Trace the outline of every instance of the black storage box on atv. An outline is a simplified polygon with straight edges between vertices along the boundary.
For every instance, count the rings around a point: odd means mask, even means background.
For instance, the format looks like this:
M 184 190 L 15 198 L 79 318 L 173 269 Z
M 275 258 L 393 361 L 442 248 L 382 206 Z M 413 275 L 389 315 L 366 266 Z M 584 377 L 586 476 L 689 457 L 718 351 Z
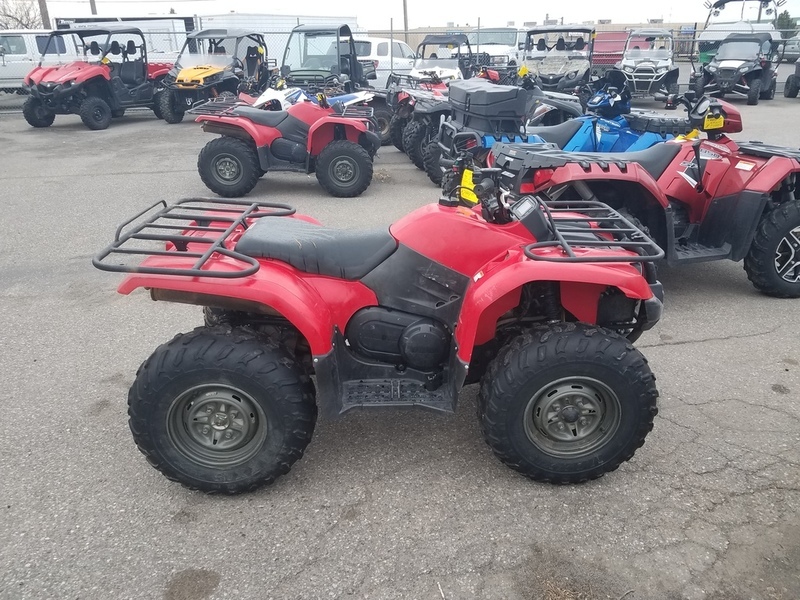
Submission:
M 666 135 L 670 134 L 674 136 L 685 135 L 692 131 L 693 127 L 689 121 L 683 116 L 676 115 L 672 116 L 662 114 L 655 111 L 637 111 L 624 115 L 631 129 L 640 132 L 650 132 L 662 135 Z
M 464 126 L 480 131 L 496 133 L 518 133 L 523 122 L 534 106 L 534 96 L 530 91 L 514 86 L 497 85 L 483 79 L 455 80 L 450 84 L 449 95 L 454 121 Z

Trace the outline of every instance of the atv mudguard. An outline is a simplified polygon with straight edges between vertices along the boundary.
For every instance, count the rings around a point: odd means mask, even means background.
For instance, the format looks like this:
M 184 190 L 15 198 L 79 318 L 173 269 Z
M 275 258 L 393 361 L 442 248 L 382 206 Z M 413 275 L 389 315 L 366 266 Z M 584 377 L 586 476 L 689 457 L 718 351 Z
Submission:
M 541 186 L 537 191 L 563 184 L 568 184 L 577 180 L 607 180 L 632 182 L 641 186 L 666 210 L 669 206 L 669 201 L 657 183 L 647 171 L 636 162 L 624 162 L 626 154 L 620 153 L 618 162 L 587 162 L 583 164 L 576 162 L 557 167 L 549 181 Z
M 245 118 L 233 116 L 209 115 L 199 115 L 194 121 L 201 123 L 204 131 L 226 135 L 247 141 L 252 139 L 257 147 L 269 146 L 273 141 L 282 136 L 276 128 L 258 125 Z
M 490 341 L 495 335 L 497 320 L 504 314 L 519 305 L 522 288 L 525 284 L 540 281 L 555 281 L 561 285 L 561 303 L 565 309 L 581 322 L 596 323 L 600 297 L 609 287 L 618 289 L 627 297 L 654 304 L 654 322 L 660 315 L 661 300 L 655 297 L 653 290 L 635 267 L 626 263 L 607 264 L 589 263 L 566 264 L 562 262 L 534 261 L 527 258 L 520 248 L 506 253 L 489 263 L 473 277 L 473 283 L 467 290 L 455 332 L 460 360 L 469 363 L 474 347 Z
M 344 131 L 345 139 L 354 143 L 358 144 L 360 135 L 369 131 L 369 127 L 367 122 L 357 119 L 335 115 L 328 115 L 318 120 L 309 128 L 307 144 L 307 150 L 310 156 L 318 156 L 321 151 L 331 142 L 337 138 L 336 135 L 337 129 Z
M 350 317 L 360 308 L 377 305 L 377 299 L 374 293 L 360 282 L 343 280 L 299 272 L 290 265 L 277 261 L 261 261 L 260 270 L 248 277 L 239 279 L 209 278 L 188 278 L 184 276 L 146 275 L 134 274 L 125 278 L 118 288 L 119 293 L 127 295 L 137 288 L 149 288 L 153 299 L 242 310 L 257 313 L 284 316 L 306 339 L 313 355 L 326 355 L 332 348 L 332 342 L 336 328 L 343 332 Z

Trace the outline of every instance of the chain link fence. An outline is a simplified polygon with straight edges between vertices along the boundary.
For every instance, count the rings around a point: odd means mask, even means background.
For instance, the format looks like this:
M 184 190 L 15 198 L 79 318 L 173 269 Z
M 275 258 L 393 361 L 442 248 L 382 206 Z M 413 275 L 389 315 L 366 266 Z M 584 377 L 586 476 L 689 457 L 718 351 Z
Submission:
M 414 56 L 424 39 L 430 35 L 447 36 L 462 33 L 469 37 L 472 51 L 482 56 L 481 64 L 501 64 L 497 54 L 506 55 L 506 63 L 513 61 L 520 65 L 525 59 L 527 49 L 526 30 L 509 28 L 449 27 L 435 28 L 420 28 L 408 31 L 390 28 L 353 31 L 357 38 L 387 38 L 402 44 L 389 44 L 375 48 L 365 45 L 358 48 L 372 48 L 370 57 L 381 63 L 377 70 L 388 73 L 399 68 L 410 71 Z M 692 25 L 664 26 L 671 37 L 675 62 L 687 64 L 681 67 L 681 84 L 685 86 L 693 68 L 707 62 L 716 54 L 722 39 L 733 33 L 753 33 L 763 26 L 754 25 L 749 30 L 719 29 L 701 31 Z M 597 26 L 593 49 L 593 73 L 599 76 L 622 61 L 631 28 L 614 30 L 608 26 Z M 186 39 L 186 33 L 173 31 L 145 31 L 149 61 L 170 63 L 176 60 Z M 782 30 L 773 57 L 773 64 L 795 62 L 800 56 L 800 44 L 794 30 Z M 268 49 L 268 58 L 281 63 L 292 25 L 263 30 Z M 781 89 L 788 75 L 794 72 L 794 64 L 784 65 L 778 69 L 778 84 Z M 437 53 L 444 57 L 458 52 L 451 44 L 444 44 Z M 5 94 L 0 94 L 0 109 L 16 103 Z M 199 17 L 197 25 L 217 28 L 225 25 L 221 22 L 205 23 Z M 659 25 L 641 25 L 642 29 L 656 29 Z M 260 29 L 254 24 L 253 29 Z

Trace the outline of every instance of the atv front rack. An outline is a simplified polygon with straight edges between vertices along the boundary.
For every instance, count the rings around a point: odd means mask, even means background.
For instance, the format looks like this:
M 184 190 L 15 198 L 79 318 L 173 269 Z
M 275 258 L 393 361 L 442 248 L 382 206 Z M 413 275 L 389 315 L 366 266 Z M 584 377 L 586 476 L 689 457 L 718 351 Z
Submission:
M 252 220 L 267 217 L 280 217 L 293 215 L 296 211 L 293 207 L 283 204 L 226 199 L 188 198 L 169 206 L 163 201 L 157 202 L 123 223 L 117 228 L 113 242 L 94 257 L 92 263 L 97 269 L 114 272 L 195 277 L 236 278 L 250 276 L 260 269 L 256 259 L 227 248 L 224 243 L 237 229 L 246 230 Z M 112 261 L 131 256 L 169 257 L 173 263 L 179 260 L 186 263 L 186 267 L 120 264 Z M 207 268 L 211 258 L 226 257 L 231 260 L 223 261 L 226 268 Z M 138 224 L 132 224 L 159 206 L 163 207 Z M 189 249 L 190 245 L 201 248 Z
M 548 222 L 555 239 L 532 243 L 524 247 L 523 252 L 530 260 L 556 262 L 626 263 L 637 262 L 652 262 L 664 258 L 664 252 L 648 235 L 617 211 L 606 204 L 598 201 L 573 200 L 565 201 L 544 200 L 538 197 L 527 196 L 537 202 Z M 612 254 L 604 255 L 575 253 L 576 248 L 623 249 L 635 254 Z M 534 252 L 549 248 L 561 248 L 563 255 L 541 254 Z

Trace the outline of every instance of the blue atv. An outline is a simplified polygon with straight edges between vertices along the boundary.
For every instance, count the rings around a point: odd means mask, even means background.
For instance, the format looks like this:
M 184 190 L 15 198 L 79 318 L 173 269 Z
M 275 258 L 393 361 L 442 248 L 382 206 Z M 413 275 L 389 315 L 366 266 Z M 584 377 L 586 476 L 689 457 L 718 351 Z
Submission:
M 580 152 L 629 152 L 647 149 L 654 145 L 674 138 L 679 135 L 686 135 L 693 129 L 687 118 L 667 116 L 653 111 L 631 111 L 631 96 L 623 80 L 621 89 L 613 82 L 606 81 L 602 87 L 593 93 L 587 104 L 587 115 L 550 127 L 527 127 L 526 132 L 528 137 L 536 136 L 543 142 L 556 144 L 562 150 Z

